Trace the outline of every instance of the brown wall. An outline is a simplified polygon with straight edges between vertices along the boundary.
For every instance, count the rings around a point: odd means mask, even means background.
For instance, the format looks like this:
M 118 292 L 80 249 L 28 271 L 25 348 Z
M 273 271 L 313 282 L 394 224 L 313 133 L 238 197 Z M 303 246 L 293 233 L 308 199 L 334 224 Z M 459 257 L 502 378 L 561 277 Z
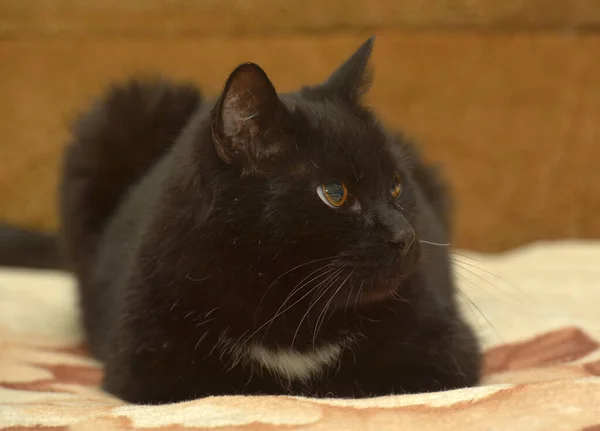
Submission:
M 67 137 L 65 127 L 69 119 L 110 81 L 137 72 L 161 72 L 175 78 L 193 79 L 212 95 L 218 91 L 231 68 L 241 61 L 255 60 L 264 67 L 280 90 L 290 90 L 302 83 L 318 82 L 371 32 L 378 35 L 374 56 L 375 83 L 369 100 L 389 125 L 399 127 L 422 142 L 429 159 L 442 160 L 458 195 L 456 245 L 484 250 L 504 249 L 536 239 L 571 237 L 600 237 L 600 105 L 600 34 L 593 31 L 600 20 L 600 2 L 555 1 L 551 9 L 539 7 L 543 2 L 456 1 L 452 9 L 426 6 L 447 2 L 393 1 L 304 2 L 291 11 L 289 2 L 259 0 L 229 3 L 235 13 L 215 1 L 181 2 L 179 8 L 162 6 L 173 2 L 93 2 L 0 0 L 0 220 L 50 229 L 55 228 L 55 190 L 60 150 Z

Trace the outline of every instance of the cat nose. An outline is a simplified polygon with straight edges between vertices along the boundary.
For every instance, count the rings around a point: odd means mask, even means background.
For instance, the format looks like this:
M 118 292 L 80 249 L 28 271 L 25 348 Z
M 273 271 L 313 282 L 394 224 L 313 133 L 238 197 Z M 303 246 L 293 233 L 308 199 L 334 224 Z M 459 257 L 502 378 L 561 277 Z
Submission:
M 382 204 L 375 207 L 378 220 L 383 236 L 383 240 L 406 253 L 412 245 L 415 239 L 415 232 L 410 224 L 402 214 L 395 208 L 391 207 L 387 205 Z
M 404 252 L 408 250 L 414 241 L 415 234 L 412 229 L 395 229 L 388 233 L 387 242 L 393 244 Z

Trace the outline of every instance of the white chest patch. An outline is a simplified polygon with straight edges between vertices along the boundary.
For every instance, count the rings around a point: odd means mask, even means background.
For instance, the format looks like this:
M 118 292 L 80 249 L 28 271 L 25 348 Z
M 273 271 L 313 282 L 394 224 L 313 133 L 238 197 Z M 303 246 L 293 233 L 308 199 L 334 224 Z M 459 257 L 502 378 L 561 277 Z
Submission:
M 255 364 L 277 376 L 289 381 L 295 380 L 306 381 L 321 374 L 324 370 L 339 361 L 343 349 L 341 345 L 337 344 L 331 344 L 305 352 L 300 352 L 296 350 L 286 349 L 272 349 L 259 345 L 255 345 L 248 348 L 247 354 L 250 360 Z

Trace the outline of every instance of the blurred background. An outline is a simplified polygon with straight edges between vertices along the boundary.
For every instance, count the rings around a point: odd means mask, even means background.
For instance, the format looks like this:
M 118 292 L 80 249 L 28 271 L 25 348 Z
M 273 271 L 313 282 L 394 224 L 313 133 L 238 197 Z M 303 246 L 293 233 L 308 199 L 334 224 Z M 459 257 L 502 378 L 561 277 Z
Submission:
M 373 61 L 375 83 L 367 100 L 387 124 L 420 141 L 428 160 L 442 162 L 456 195 L 455 246 L 483 251 L 499 251 L 539 239 L 600 238 L 600 0 L 232 0 L 126 0 L 0 0 L 0 223 L 53 232 L 56 228 L 56 186 L 61 154 L 71 119 L 110 82 L 137 73 L 162 75 L 197 82 L 208 96 L 217 95 L 232 68 L 244 61 L 256 61 L 267 71 L 279 91 L 292 90 L 300 85 L 320 82 L 371 34 L 377 35 Z

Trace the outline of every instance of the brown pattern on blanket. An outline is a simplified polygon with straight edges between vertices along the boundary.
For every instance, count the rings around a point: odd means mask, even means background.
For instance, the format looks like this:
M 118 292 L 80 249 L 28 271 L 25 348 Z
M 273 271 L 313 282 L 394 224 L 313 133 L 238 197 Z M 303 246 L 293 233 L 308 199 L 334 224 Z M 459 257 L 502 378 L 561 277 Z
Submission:
M 532 339 L 521 342 L 502 345 L 489 350 L 486 354 L 484 374 L 491 374 L 504 371 L 563 364 L 571 362 L 588 355 L 599 348 L 600 344 L 587 335 L 583 330 L 573 327 L 568 327 L 538 336 Z
M 596 376 L 600 376 L 600 361 L 594 361 L 596 362 L 591 362 L 584 365 L 584 368 L 587 372 Z
M 52 374 L 52 378 L 27 382 L 0 382 L 0 386 L 13 389 L 30 391 L 49 392 L 68 392 L 68 391 L 56 389 L 53 385 L 57 383 L 62 384 L 70 384 L 84 386 L 96 386 L 100 385 L 102 377 L 102 372 L 101 368 L 92 366 L 62 365 L 34 364 L 37 367 L 48 371 Z

